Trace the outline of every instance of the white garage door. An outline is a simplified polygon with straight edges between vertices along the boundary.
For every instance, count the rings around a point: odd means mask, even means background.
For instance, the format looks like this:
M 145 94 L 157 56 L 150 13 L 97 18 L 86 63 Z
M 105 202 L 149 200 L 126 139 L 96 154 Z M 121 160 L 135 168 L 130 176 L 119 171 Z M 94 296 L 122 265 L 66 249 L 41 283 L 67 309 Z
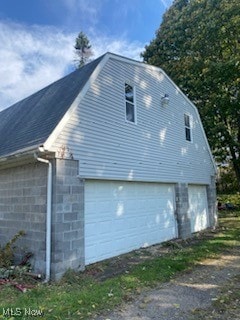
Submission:
M 189 209 L 191 220 L 191 232 L 197 232 L 206 229 L 208 226 L 208 204 L 207 199 L 206 186 L 204 186 L 190 185 L 188 190 L 189 198 Z
M 166 184 L 106 181 L 92 181 L 88 180 L 85 185 L 85 263 L 88 264 L 125 253 L 138 248 L 162 242 L 177 237 L 175 216 L 174 215 L 174 186 Z

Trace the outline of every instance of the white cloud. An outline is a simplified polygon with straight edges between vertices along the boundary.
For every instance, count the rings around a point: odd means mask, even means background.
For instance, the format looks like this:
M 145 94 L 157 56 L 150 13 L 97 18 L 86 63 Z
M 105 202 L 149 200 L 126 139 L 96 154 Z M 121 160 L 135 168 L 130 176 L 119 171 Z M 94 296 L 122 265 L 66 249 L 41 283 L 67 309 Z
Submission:
M 107 52 L 111 52 L 117 54 L 137 60 L 140 60 L 140 54 L 143 50 L 145 46 L 141 43 L 137 41 L 133 42 L 128 42 L 127 40 L 123 39 L 114 39 L 107 37 L 101 36 L 103 37 L 97 37 L 93 38 L 92 42 L 92 46 L 94 53 L 95 56 L 99 56 L 104 53 Z
M 70 12 L 71 13 L 76 13 L 80 12 L 88 16 L 94 17 L 96 17 L 97 14 L 101 5 L 101 1 L 97 0 L 93 1 L 95 2 L 93 4 L 92 0 L 62 0 L 62 2 L 65 6 Z
M 95 1 L 89 0 L 58 0 L 64 7 L 66 12 L 65 19 L 65 23 L 70 23 L 71 25 L 76 21 L 80 20 L 81 24 L 81 25 L 85 25 L 87 23 L 88 27 L 88 29 L 90 25 L 92 29 L 99 21 L 99 15 L 103 6 L 105 1 L 107 0 L 93 0 Z
M 73 56 L 73 35 L 66 35 L 53 28 L 35 26 L 31 27 L 27 27 L 17 24 L 9 22 L 0 22 L 0 41 L 1 45 L 0 50 L 0 110 L 15 102 L 27 96 L 63 76 L 67 66 L 72 62 Z
M 163 5 L 165 8 L 166 9 L 170 7 L 173 1 L 171 0 L 160 0 L 160 1 Z
M 0 50 L 0 110 L 1 110 L 35 92 L 65 75 L 73 67 L 74 53 L 74 46 L 76 34 L 65 33 L 58 29 L 53 27 L 33 26 L 26 26 L 10 22 L 0 22 L 0 41 L 1 45 Z M 123 55 L 128 57 L 139 60 L 139 55 L 143 48 L 143 44 L 136 42 L 130 43 L 123 39 L 119 40 L 97 35 L 90 39 L 94 53 L 94 58 L 108 51 Z

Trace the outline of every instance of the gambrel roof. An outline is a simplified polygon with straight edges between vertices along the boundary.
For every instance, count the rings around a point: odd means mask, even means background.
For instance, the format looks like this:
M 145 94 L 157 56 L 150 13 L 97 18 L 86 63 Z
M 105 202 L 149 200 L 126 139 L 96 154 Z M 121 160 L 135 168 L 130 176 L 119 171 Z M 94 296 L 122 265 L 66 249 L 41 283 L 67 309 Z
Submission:
M 97 59 L 57 81 L 8 108 L 0 112 L 0 157 L 17 154 L 17 153 L 30 148 L 37 147 L 45 142 L 71 105 L 88 80 L 91 75 L 98 65 L 104 56 L 102 56 Z
M 168 83 L 174 88 L 176 95 L 180 95 L 195 110 L 204 138 L 205 142 L 213 164 L 215 166 L 209 146 L 196 108 L 192 103 L 181 91 L 164 72 L 162 69 L 137 61 L 111 53 L 107 53 L 102 56 L 39 91 L 8 108 L 0 112 L 0 162 L 5 162 L 11 158 L 17 158 L 26 156 L 31 154 L 31 156 L 42 146 L 45 152 L 54 152 L 52 148 L 52 144 L 68 122 L 70 116 L 78 107 L 91 85 L 98 77 L 100 73 L 109 60 L 114 61 L 115 73 L 120 71 L 116 68 L 121 68 L 121 62 L 126 62 L 135 67 L 140 67 L 150 73 L 153 71 L 157 74 L 161 74 L 168 79 Z

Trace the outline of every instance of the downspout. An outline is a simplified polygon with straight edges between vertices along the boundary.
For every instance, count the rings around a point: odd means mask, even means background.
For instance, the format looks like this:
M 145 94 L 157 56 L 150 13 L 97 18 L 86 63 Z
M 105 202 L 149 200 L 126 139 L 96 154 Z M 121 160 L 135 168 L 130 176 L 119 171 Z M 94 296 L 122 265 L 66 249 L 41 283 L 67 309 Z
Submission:
M 52 165 L 50 161 L 39 157 L 35 155 L 36 159 L 40 162 L 44 163 L 48 165 L 48 169 L 47 188 L 47 203 L 46 224 L 46 262 L 45 281 L 43 282 L 47 282 L 50 280 L 51 266 L 51 227 L 52 207 Z

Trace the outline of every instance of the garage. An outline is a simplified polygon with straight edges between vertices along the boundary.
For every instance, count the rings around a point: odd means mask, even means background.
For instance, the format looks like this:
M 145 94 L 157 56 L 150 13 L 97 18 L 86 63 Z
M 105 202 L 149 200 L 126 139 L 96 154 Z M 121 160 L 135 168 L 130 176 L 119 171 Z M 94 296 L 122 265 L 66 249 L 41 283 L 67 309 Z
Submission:
M 174 213 L 175 205 L 174 184 L 145 183 L 133 182 L 86 180 L 85 185 L 85 265 L 99 261 L 143 247 L 169 240 L 177 237 L 177 228 Z
M 209 224 L 208 221 L 208 204 L 207 197 L 206 186 L 198 185 L 189 185 L 188 193 L 189 197 L 189 211 L 191 219 L 191 231 L 192 233 L 197 232 L 203 230 L 207 228 Z

